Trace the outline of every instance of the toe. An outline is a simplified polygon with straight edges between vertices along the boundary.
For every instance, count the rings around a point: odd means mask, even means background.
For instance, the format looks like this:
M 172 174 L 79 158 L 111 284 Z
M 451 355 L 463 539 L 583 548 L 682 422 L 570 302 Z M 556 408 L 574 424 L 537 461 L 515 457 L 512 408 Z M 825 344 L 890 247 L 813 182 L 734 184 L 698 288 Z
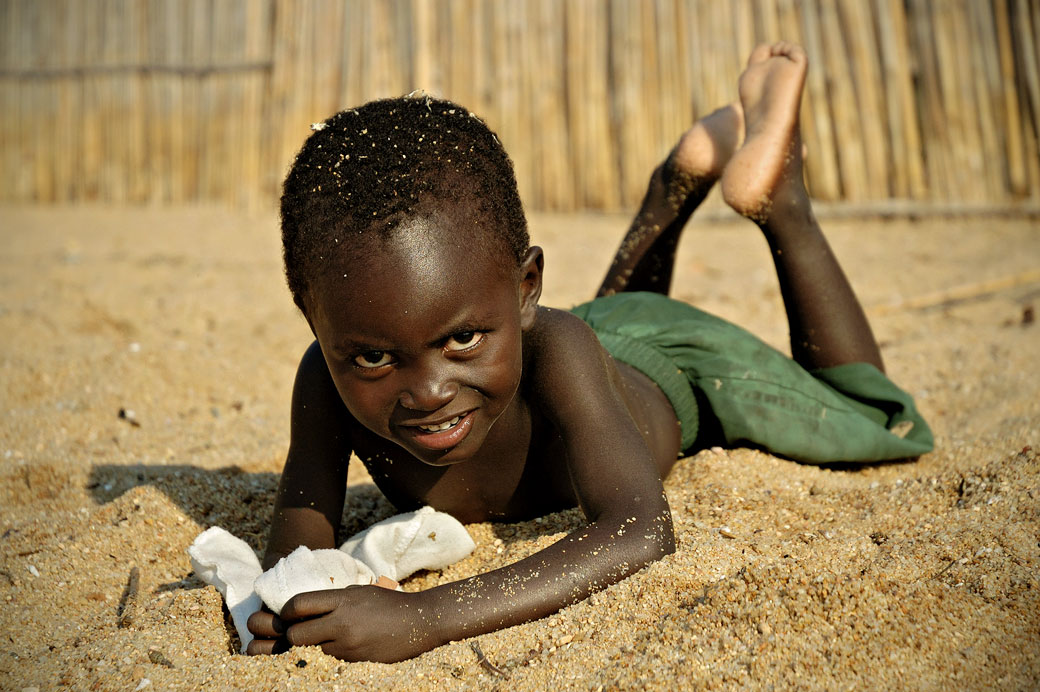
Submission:
M 748 61 L 748 66 L 766 61 L 772 54 L 772 47 L 768 44 L 758 44 L 750 55 Z
M 802 46 L 796 43 L 785 41 L 781 41 L 774 45 L 775 51 L 774 55 L 781 55 L 797 63 L 805 61 L 807 58 L 806 54 Z

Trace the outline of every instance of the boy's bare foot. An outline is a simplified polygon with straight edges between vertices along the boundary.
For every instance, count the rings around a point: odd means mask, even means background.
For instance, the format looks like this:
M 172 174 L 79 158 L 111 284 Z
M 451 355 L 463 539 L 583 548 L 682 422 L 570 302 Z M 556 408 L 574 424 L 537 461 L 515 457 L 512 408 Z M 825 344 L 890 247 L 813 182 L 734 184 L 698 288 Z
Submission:
M 738 84 L 746 125 L 745 141 L 724 170 L 721 181 L 723 197 L 730 206 L 759 225 L 770 247 L 788 317 L 792 355 L 799 364 L 809 370 L 856 362 L 870 363 L 883 370 L 883 362 L 863 310 L 816 221 L 802 177 L 802 147 L 798 119 L 800 102 L 808 65 L 807 57 L 802 47 L 786 42 L 756 47 Z
M 701 203 L 720 176 L 739 144 L 744 129 L 743 110 L 738 102 L 716 110 L 702 118 L 683 134 L 664 162 L 654 171 L 642 204 L 619 248 L 598 293 L 602 296 L 624 291 L 651 291 L 667 294 L 670 285 L 676 249 L 682 230 L 693 211 Z
M 743 110 L 740 103 L 735 102 L 716 110 L 699 120 L 681 136 L 679 141 L 669 155 L 665 163 L 666 173 L 676 172 L 697 180 L 716 182 L 721 175 L 726 165 L 737 150 L 744 134 L 744 123 Z
M 746 132 L 744 144 L 732 157 L 722 176 L 722 194 L 727 203 L 739 213 L 761 224 L 768 220 L 774 208 L 780 205 L 798 205 L 808 200 L 802 177 L 802 146 L 799 128 L 799 108 L 808 65 L 807 53 L 799 46 L 785 41 L 770 45 L 761 45 L 755 48 L 739 81 L 739 91 L 744 113 Z

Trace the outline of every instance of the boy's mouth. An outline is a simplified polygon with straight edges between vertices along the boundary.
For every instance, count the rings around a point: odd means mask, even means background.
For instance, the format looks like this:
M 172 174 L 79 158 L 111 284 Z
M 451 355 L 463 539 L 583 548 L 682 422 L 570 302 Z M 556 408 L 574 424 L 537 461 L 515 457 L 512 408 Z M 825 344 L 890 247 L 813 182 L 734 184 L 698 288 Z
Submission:
M 437 424 L 406 426 L 406 429 L 411 431 L 411 436 L 414 442 L 427 449 L 439 451 L 449 449 L 459 444 L 470 432 L 473 422 L 473 410 Z
M 459 423 L 463 416 L 459 415 L 452 419 L 436 425 L 423 425 L 415 426 L 422 430 L 430 433 L 434 433 L 444 431 L 452 428 Z

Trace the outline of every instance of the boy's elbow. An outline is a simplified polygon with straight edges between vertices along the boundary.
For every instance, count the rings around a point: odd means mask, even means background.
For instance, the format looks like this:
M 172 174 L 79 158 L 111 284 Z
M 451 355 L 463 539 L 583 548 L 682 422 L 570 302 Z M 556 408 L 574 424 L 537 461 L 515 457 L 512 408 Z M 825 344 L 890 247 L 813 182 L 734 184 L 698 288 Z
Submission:
M 654 513 L 647 517 L 644 521 L 648 523 L 649 529 L 646 533 L 647 537 L 653 536 L 652 542 L 655 554 L 651 561 L 655 561 L 675 552 L 676 546 L 671 510 L 662 494 L 662 501 Z
M 670 511 L 666 508 L 658 515 L 639 518 L 634 517 L 625 520 L 619 534 L 629 539 L 629 563 L 636 571 L 675 552 L 676 546 Z
M 652 561 L 658 560 L 677 551 L 671 511 L 666 501 L 664 501 L 656 514 L 650 518 L 651 533 L 656 537 L 655 541 L 658 552 L 654 557 Z
M 667 525 L 661 528 L 655 544 L 655 550 L 650 562 L 656 561 L 676 551 L 676 543 L 673 529 L 669 518 Z
M 661 557 L 672 554 L 676 552 L 676 543 L 674 533 L 670 527 L 668 528 L 666 539 L 665 537 L 662 553 L 658 559 Z

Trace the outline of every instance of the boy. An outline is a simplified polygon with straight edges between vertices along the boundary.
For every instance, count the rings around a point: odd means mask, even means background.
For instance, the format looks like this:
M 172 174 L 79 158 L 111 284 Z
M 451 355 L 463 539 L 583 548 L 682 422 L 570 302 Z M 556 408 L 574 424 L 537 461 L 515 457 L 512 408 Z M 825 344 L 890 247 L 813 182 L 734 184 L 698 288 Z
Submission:
M 862 310 L 815 222 L 802 180 L 798 109 L 808 61 L 801 47 L 782 43 L 756 48 L 739 82 L 741 103 L 716 111 L 688 131 L 653 177 L 644 203 L 595 300 L 570 312 L 538 307 L 544 261 L 540 248 L 530 247 L 509 159 L 483 123 L 456 105 L 422 98 L 378 102 L 331 117 L 306 143 L 286 180 L 282 208 L 286 269 L 291 291 L 316 337 L 300 363 L 293 394 L 291 445 L 278 493 L 264 568 L 299 546 L 335 548 L 351 451 L 363 460 L 377 486 L 402 511 L 428 504 L 465 522 L 522 520 L 579 504 L 589 524 L 534 555 L 492 572 L 414 594 L 363 586 L 299 594 L 277 616 L 261 611 L 250 617 L 251 653 L 269 653 L 291 645 L 320 645 L 327 653 L 349 660 L 398 661 L 445 643 L 543 617 L 641 569 L 675 549 L 670 513 L 661 482 L 679 456 L 706 444 L 746 442 L 810 462 L 907 457 L 930 450 L 931 437 L 908 397 L 881 375 L 882 360 Z M 719 176 L 726 201 L 761 227 L 772 249 L 788 315 L 795 363 L 728 323 L 666 298 L 678 237 L 686 220 Z

